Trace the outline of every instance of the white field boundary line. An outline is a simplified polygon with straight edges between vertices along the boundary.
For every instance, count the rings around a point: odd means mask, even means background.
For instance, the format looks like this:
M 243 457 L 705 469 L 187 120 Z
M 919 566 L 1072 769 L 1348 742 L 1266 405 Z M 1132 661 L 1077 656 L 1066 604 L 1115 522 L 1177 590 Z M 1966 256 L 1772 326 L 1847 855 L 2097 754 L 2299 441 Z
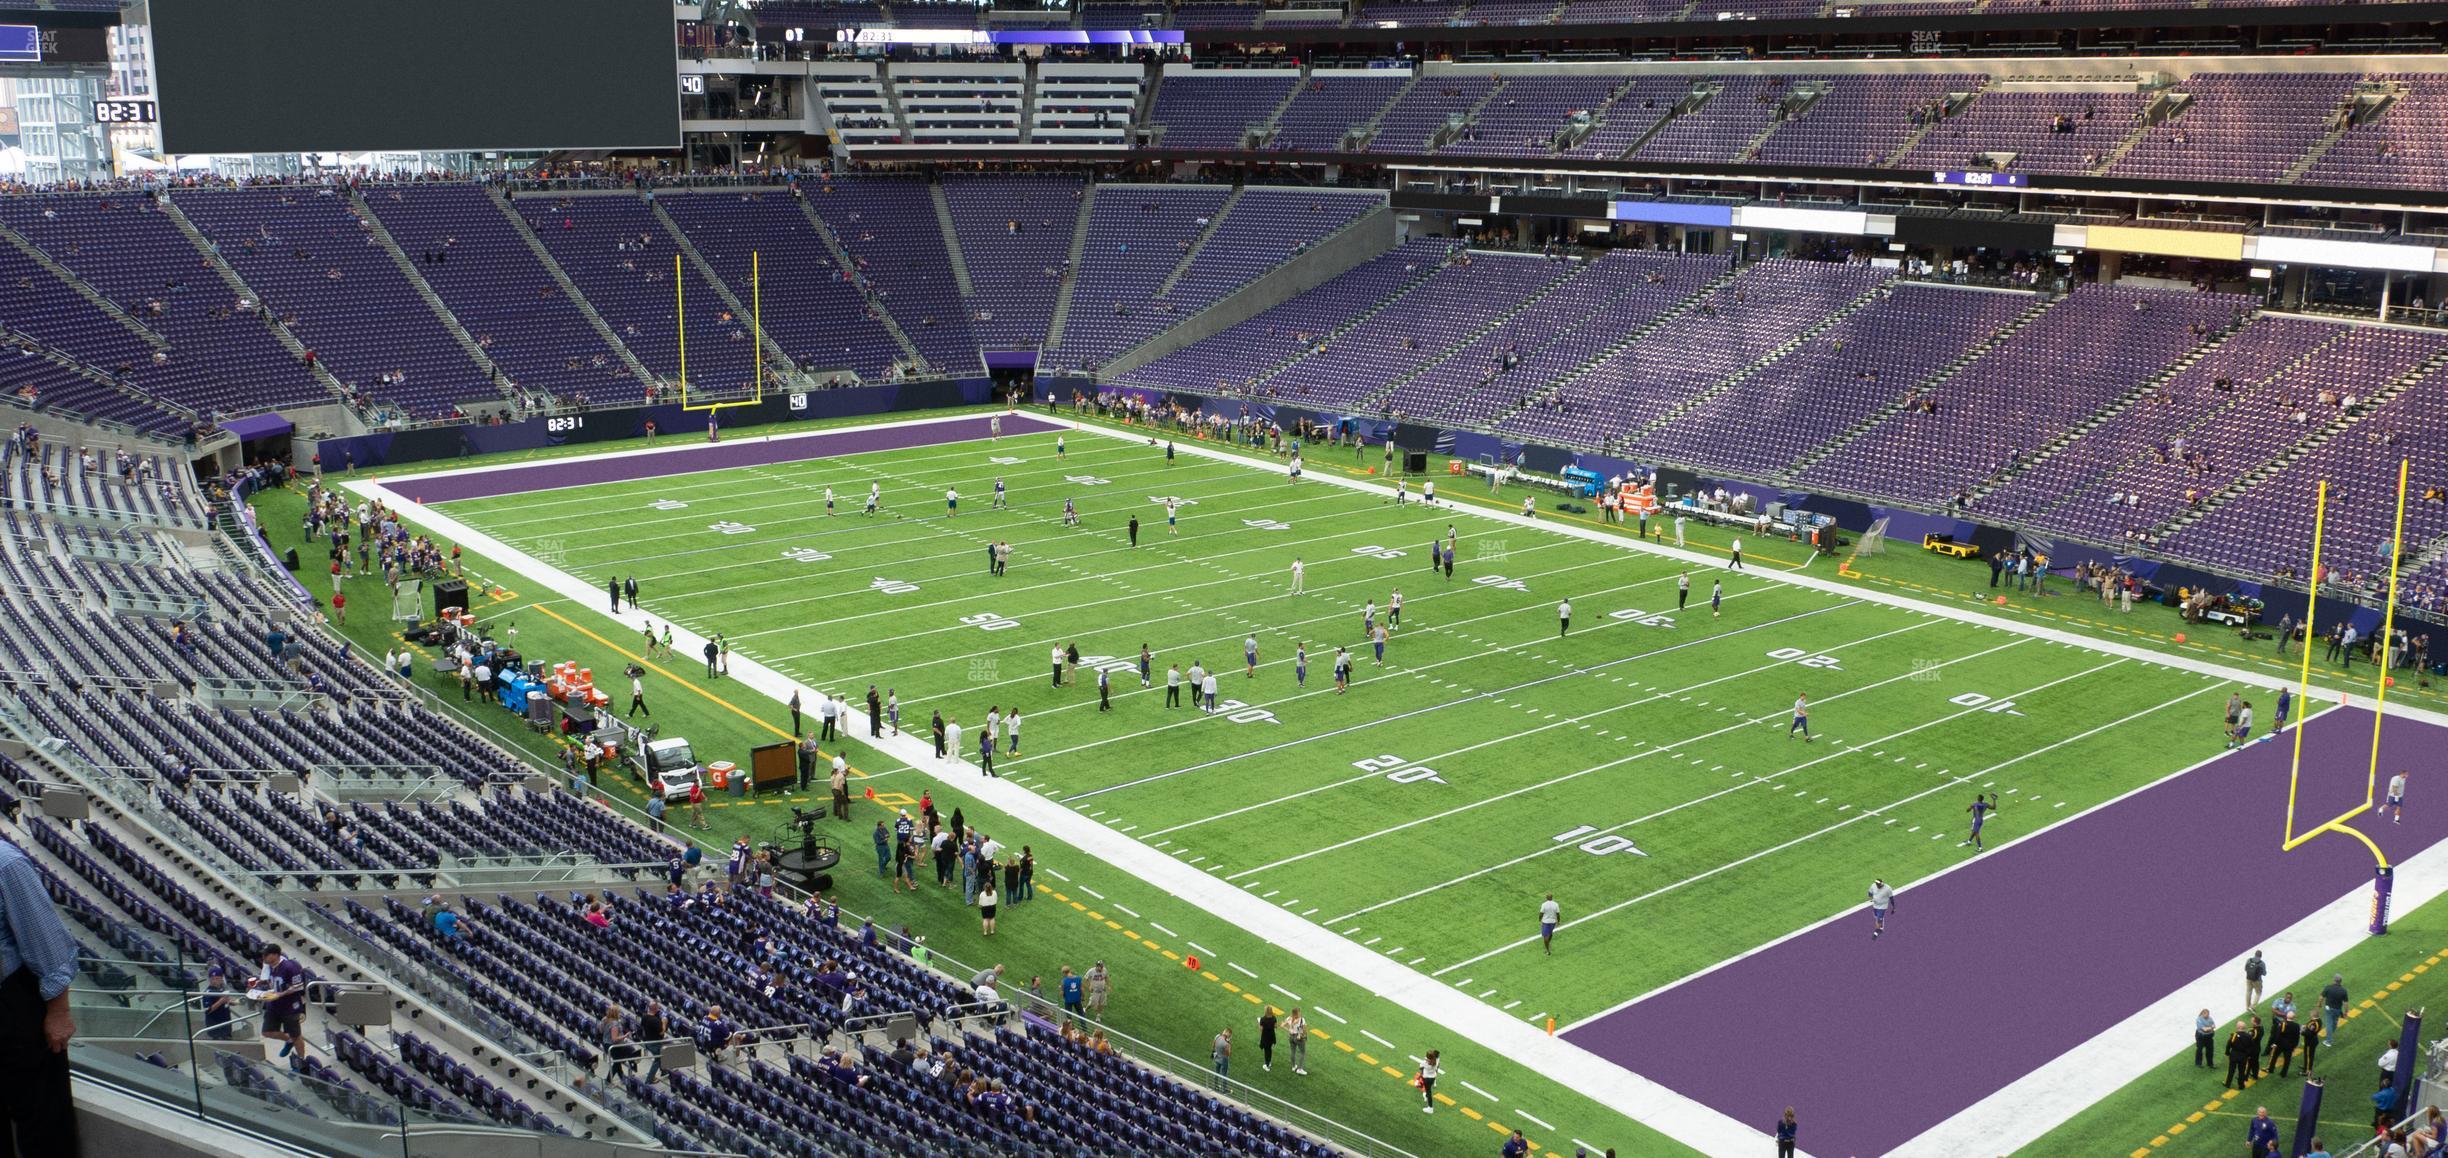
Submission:
M 701 555 L 738 555 L 741 543 L 752 543 L 821 548 L 829 536 L 860 533 L 877 525 L 877 518 L 863 514 L 863 499 L 858 510 L 832 515 L 819 512 L 774 521 L 724 502 L 700 499 L 710 505 L 687 517 L 700 520 L 710 513 L 735 521 L 743 516 L 761 519 L 754 527 L 755 538 L 726 538 L 725 542 L 712 546 L 640 555 L 620 555 L 606 559 L 629 572 L 628 564 L 695 557 Z M 645 578 L 658 581 L 687 576 L 700 576 L 770 564 L 770 558 L 755 559 L 672 571 L 647 571 Z M 635 543 L 653 540 L 623 540 L 564 545 L 557 549 L 565 560 L 569 555 L 624 550 Z M 796 575 L 789 580 L 766 581 L 707 591 L 690 592 L 666 598 L 696 597 L 797 579 Z M 1123 537 L 1120 531 L 1085 528 L 1064 534 L 1120 541 Z M 519 546 L 553 549 L 538 536 L 512 536 L 504 540 Z M 760 474 L 767 485 L 798 489 L 813 486 Z M 888 546 L 929 541 L 929 536 L 922 535 L 861 546 Z M 927 516 L 897 515 L 888 508 L 881 508 L 878 514 L 920 523 L 923 530 Z M 591 568 L 567 563 L 564 568 L 586 578 Z M 1133 549 L 1124 545 L 1088 554 L 1128 553 Z M 924 562 L 949 555 L 911 556 L 902 562 Z M 1032 516 L 1035 522 L 1058 523 L 1058 516 Z M 806 523 L 811 529 L 777 532 L 775 528 L 792 527 Z M 1006 508 L 1016 514 L 1031 505 L 1015 503 Z M 1266 493 L 1262 490 L 1246 491 L 1234 490 L 1222 495 Z M 493 521 L 480 514 L 471 517 L 490 526 Z M 1163 554 L 1167 552 L 1140 548 L 1142 554 Z M 1126 505 L 1110 514 L 1125 514 L 1132 508 Z M 610 513 L 600 507 L 590 518 Z M 804 504 L 813 507 L 822 501 L 816 498 Z M 1307 500 L 1294 499 L 1274 509 Z M 703 530 L 685 533 L 702 536 Z M 1059 509 L 1047 503 L 1047 510 Z M 659 538 L 680 537 L 676 534 Z
M 2271 686 L 2269 674 L 2099 638 L 1936 602 L 1928 602 L 1863 584 L 1850 584 L 1786 569 L 1764 568 L 1741 573 L 1821 592 L 1935 616 L 2202 675 L 2255 688 Z M 1473 519 L 1602 543 L 1623 551 L 1658 555 L 1707 572 L 1725 571 L 1725 562 L 1688 549 L 1630 539 L 1589 527 L 1535 519 L 1477 504 L 1447 503 L 1440 506 Z M 2389 701 L 2382 710 L 2391 715 L 2448 727 L 2448 713 Z M 1180 453 L 1240 462 L 1252 469 L 1267 469 L 1269 464 L 1192 441 L 1179 445 Z M 1382 485 L 1321 472 L 1306 480 L 1378 495 L 1389 493 Z M 1128 440 L 1129 436 L 1080 420 L 1037 413 L 1039 419 L 1064 425 L 1080 431 Z M 2345 695 L 2352 706 L 2373 708 L 2372 696 L 2320 685 L 2332 694 Z M 1769 545 L 1781 540 L 1763 539 Z
M 1112 580 L 1148 572 L 1183 566 L 1210 566 L 1217 561 L 1243 555 L 1280 551 L 1313 543 L 1329 543 L 1346 538 L 1383 537 L 1368 527 L 1270 543 L 1265 545 L 1218 552 L 1201 558 L 1174 557 L 1162 562 L 1100 574 L 1098 580 Z M 788 599 L 764 602 L 759 606 L 769 609 L 840 599 L 862 593 L 865 588 L 851 588 Z M 1263 576 L 1257 575 L 1229 574 L 1223 578 L 1168 587 L 1166 591 L 1175 593 L 1234 583 L 1254 582 Z M 1076 584 L 1077 579 L 1058 579 L 1002 589 L 1001 598 Z M 1369 556 L 1347 552 L 1341 555 L 1329 555 L 1317 560 L 1316 567 L 1338 562 L 1382 562 Z M 916 610 L 975 602 L 975 599 L 950 599 L 910 605 L 892 610 Z M 976 569 L 972 568 L 938 575 L 915 576 L 911 581 L 922 582 L 974 576 Z M 741 635 L 741 639 L 805 629 L 801 626 L 762 630 Z M 890 612 L 875 612 L 828 618 L 822 622 L 828 625 Z M 1321 519 L 1368 513 L 1364 511 L 1348 511 L 1316 516 Z M 823 653 L 823 649 L 781 657 L 785 661 Z M 964 532 L 951 528 L 937 526 L 938 534 L 961 536 Z M 974 547 L 952 553 L 956 556 L 967 556 L 974 560 L 976 553 Z M 1024 556 L 1020 564 L 1026 568 L 1031 562 Z M 1131 548 L 1123 547 L 1114 549 L 1127 554 Z M 889 569 L 897 563 L 868 570 Z M 1287 595 L 1287 591 L 1276 591 L 1275 596 Z M 1072 604 L 1071 608 L 1094 605 Z M 834 574 L 847 573 L 848 568 Z
M 746 480 L 761 480 L 764 489 L 750 488 L 752 494 L 770 495 L 776 487 L 807 493 L 811 497 L 736 504 L 722 502 L 732 491 L 697 500 L 709 503 L 708 509 L 743 522 L 755 517 L 759 531 L 808 525 L 817 527 L 854 515 L 863 515 L 866 498 L 855 490 L 836 493 L 837 508 L 851 508 L 847 513 L 825 514 L 821 507 L 821 494 L 827 484 L 790 477 L 786 470 L 818 462 L 838 470 L 859 472 L 858 482 L 890 483 L 895 488 L 923 488 L 921 500 L 901 504 L 903 513 L 911 509 L 932 510 L 943 500 L 933 484 L 919 482 L 911 475 L 885 473 L 849 460 L 894 452 L 886 450 L 859 452 L 832 458 L 733 469 L 746 474 Z M 631 544 L 651 544 L 703 533 L 685 528 L 585 548 L 589 550 L 611 550 Z M 665 514 L 636 519 L 634 525 L 646 529 L 704 517 L 702 510 L 684 514 Z M 1212 500 L 1236 495 L 1283 494 L 1282 483 L 1223 491 Z M 710 552 L 720 548 L 699 548 L 640 555 L 641 560 L 669 559 Z M 1105 480 L 1099 487 L 1114 487 L 1123 479 L 1150 475 L 1163 476 L 1169 473 L 1160 470 L 1095 476 Z M 993 513 L 990 484 L 984 493 L 963 496 L 974 503 L 972 514 Z M 1017 512 L 1023 508 L 1059 510 L 1059 497 L 1053 501 L 1008 502 L 1002 509 Z M 1084 487 L 1080 491 L 1092 497 L 1107 494 L 1145 494 L 1145 488 L 1125 488 L 1109 491 Z M 1230 476 L 1212 475 L 1197 478 L 1175 471 L 1170 476 L 1194 482 L 1213 481 Z M 772 510 L 797 511 L 768 519 L 761 512 Z M 610 485 L 631 486 L 656 480 L 634 480 Z M 1058 516 L 1034 516 L 1038 521 L 1055 523 Z M 893 507 L 879 505 L 879 514 L 892 513 Z M 981 469 L 973 465 L 958 469 L 977 472 Z M 970 486 L 971 475 L 956 481 Z M 1212 499 L 1201 498 L 1192 505 L 1204 505 Z M 1124 503 L 1117 513 L 1135 509 Z M 920 473 L 937 474 L 943 471 L 931 470 Z M 1287 503 L 1305 501 L 1292 497 Z M 742 481 L 736 472 L 733 481 Z
M 1769 1138 L 1759 1130 L 1652 1081 L 1318 926 L 1008 780 L 948 775 L 954 767 L 933 759 L 932 745 L 906 733 L 863 742 L 1158 889 L 1283 948 L 1288 952 L 1464 1039 L 1525 1065 L 1563 1087 L 1706 1153 L 1755 1151 Z M 347 489 L 397 505 L 406 519 L 453 539 L 535 584 L 578 602 L 597 618 L 626 631 L 628 626 L 593 603 L 595 588 L 438 510 L 422 507 L 384 482 L 347 480 Z M 733 657 L 731 680 L 776 702 L 816 693 L 749 658 Z M 705 637 L 675 628 L 675 645 L 689 654 L 702 649 Z
M 2206 686 L 1979 769 L 1873 807 L 1861 809 L 1842 820 L 1599 909 L 1559 925 L 1558 932 L 1587 923 L 1786 850 L 1943 791 L 1951 791 L 1971 781 L 2215 690 Z M 1540 940 L 1534 934 L 1437 970 L 1434 976 L 1440 976 Z M 2048 682 L 2020 693 L 2027 696 L 2127 661 L 2112 658 L 2106 664 Z M 1901 735 L 1969 714 L 1976 708 L 1895 733 Z M 1720 796 L 1752 786 L 1752 780 L 1712 795 Z M 1699 802 L 1688 802 L 1659 811 L 1661 815 Z M 1858 745 L 1830 757 L 1853 754 L 1864 746 Z M 1617 831 L 1635 822 L 1612 826 L 1606 831 Z
M 1856 745 L 1832 744 L 1828 755 L 1807 760 L 1772 773 L 1751 776 L 1741 784 L 1712 791 L 1605 829 L 1610 833 L 1651 821 L 1743 789 L 1773 782 L 1789 774 L 1971 713 L 1979 709 L 1968 709 Z M 1423 896 L 1449 886 L 1512 867 L 1569 845 L 1553 845 L 1331 918 L 1328 923 L 1336 925 L 1364 914 Z M 2004 644 L 1825 697 L 1822 703 L 1914 678 L 1918 673 L 1983 658 L 2031 641 L 2016 638 Z M 1645 750 L 1642 755 L 1671 752 L 1686 745 L 1782 718 L 1784 713 L 1776 712 L 1751 717 L 1712 731 Z M 2103 670 L 2108 664 L 2089 671 Z
M 734 471 L 717 467 L 688 473 L 624 481 L 614 485 L 660 484 L 656 492 L 659 497 L 694 496 L 706 491 L 708 499 L 725 497 L 740 481 Z M 945 444 L 953 448 L 937 453 L 919 453 L 910 455 L 909 462 L 926 463 L 961 461 L 959 469 L 979 470 L 977 458 L 980 450 L 965 442 Z M 517 511 L 548 510 L 571 506 L 585 506 L 589 514 L 600 513 L 601 501 L 600 496 L 580 495 L 556 499 L 543 499 L 518 503 Z M 895 451 L 853 451 L 843 455 L 818 457 L 768 464 L 756 469 L 817 469 L 839 464 L 841 459 L 858 455 L 896 452 Z M 514 527 L 567 520 L 567 514 L 554 514 L 497 521 L 496 527 Z M 1013 477 L 1032 477 L 1049 470 L 1079 469 L 1065 461 L 1053 459 L 1049 447 L 1043 461 L 1051 465 L 1044 468 L 1033 467 Z M 1114 448 L 1096 461 L 1125 458 L 1124 448 Z M 920 473 L 933 473 L 956 468 L 948 465 L 940 468 L 926 466 Z M 845 500 L 856 498 L 863 504 L 864 496 L 845 491 L 840 497 Z M 484 497 L 452 502 L 477 503 L 493 501 Z M 1043 433 L 1005 437 L 1044 437 Z M 924 447 L 910 447 L 902 450 L 924 452 Z M 692 478 L 700 480 L 693 482 L 676 482 Z M 575 484 L 574 489 L 594 484 Z M 535 491 L 528 494 L 552 493 L 548 491 Z M 519 495 L 507 495 L 500 498 L 515 498 Z M 984 465 L 989 468 L 997 465 L 990 462 Z M 836 430 L 818 433 L 843 433 Z M 691 445 L 701 447 L 706 444 L 697 443 Z
M 681 453 L 718 445 L 724 446 L 796 441 L 884 430 L 976 421 L 993 416 L 984 412 L 961 415 L 893 419 L 813 430 L 727 438 L 721 444 L 711 444 L 691 435 L 675 434 L 671 445 L 657 445 L 540 460 L 532 462 L 447 468 L 389 476 L 368 475 L 361 477 L 325 473 L 326 484 L 338 483 L 364 494 L 369 486 L 390 490 L 392 502 L 414 504 L 410 495 L 397 492 L 396 485 L 424 480 L 509 471 L 543 470 L 578 463 L 608 462 Z M 1061 426 L 1074 426 L 1071 422 L 1045 415 L 1027 414 L 1034 421 Z M 517 493 L 538 494 L 595 484 L 580 482 Z M 905 449 L 924 450 L 923 446 Z
M 1524 732 L 1512 733 L 1416 759 L 1413 763 L 1436 764 L 1467 753 L 1560 728 L 1572 727 L 1608 713 L 1675 698 L 1725 680 L 1745 677 L 1784 666 L 1784 660 L 1668 690 L 1663 690 L 1540 725 Z M 1367 781 L 1385 779 L 1385 771 L 1375 770 L 1150 832 L 1149 837 L 1161 836 Z M 1928 625 L 1928 620 L 1828 647 L 1827 651 L 1869 643 Z M 2025 642 L 2018 640 L 1967 656 L 1951 659 L 1931 669 L 1985 655 Z M 1667 750 L 1720 732 L 1714 732 L 1659 746 L 1657 750 Z M 1368 909 L 1328 919 L 1326 924 L 1337 924 Z M 1882 680 L 1838 695 L 1867 690 L 1893 681 Z
M 1929 1158 L 1976 1153 L 2014 1153 L 2173 1056 L 2168 1030 L 2202 1008 L 2230 1009 L 2245 953 L 2240 954 L 1918 1135 L 1893 1152 L 1898 1158 Z M 2368 939 L 2364 926 L 2371 898 L 2369 887 L 2357 887 L 2256 946 L 2278 960 L 2327 963 Z M 2448 891 L 2448 840 L 2397 863 L 2394 904 L 2406 913 Z

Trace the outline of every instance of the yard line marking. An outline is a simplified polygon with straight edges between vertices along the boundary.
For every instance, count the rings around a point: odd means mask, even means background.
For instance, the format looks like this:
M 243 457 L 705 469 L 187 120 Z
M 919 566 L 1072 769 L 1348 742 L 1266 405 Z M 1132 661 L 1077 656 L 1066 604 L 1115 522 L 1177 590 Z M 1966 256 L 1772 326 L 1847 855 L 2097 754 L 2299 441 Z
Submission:
M 1276 868 L 1380 838 L 1529 793 L 1662 753 L 1673 754 L 1676 748 L 1780 718 L 1783 712 L 1775 712 L 1751 718 L 1663 746 L 1645 748 L 1639 752 L 1546 780 L 1487 797 L 1301 853 L 1244 871 L 1253 872 Z M 1523 857 L 1417 891 L 1406 897 L 1384 902 L 1337 916 L 1329 924 L 1340 923 L 1376 909 L 1456 883 L 1549 852 L 1575 845 L 1557 845 Z M 1898 682 L 1913 679 L 1928 668 L 1923 668 L 1871 683 L 1826 697 L 1823 703 Z M 1765 780 L 1748 782 L 1697 797 L 1653 814 L 1652 819 L 1726 794 Z M 2020 641 L 2011 642 L 1947 662 L 1965 662 L 2019 645 Z M 1779 776 L 1820 761 L 1814 760 L 1775 774 Z M 1978 709 L 1966 709 L 1946 719 L 1968 714 Z M 1824 759 L 1845 753 L 1837 752 Z
M 1876 808 L 1865 809 L 1844 820 L 1605 907 L 1565 923 L 1566 927 L 1586 923 L 1732 869 L 1799 845 L 1881 813 L 1937 793 L 1959 787 L 1961 783 L 2049 752 L 2215 690 L 2215 687 L 2204 687 L 2013 757 L 1954 781 L 1922 789 Z M 1450 966 L 1448 970 L 1462 967 L 1539 940 L 1533 935 Z M 2127 662 L 2120 658 L 2112 663 Z
M 1135 919 L 1144 919 L 1140 914 L 1126 907 L 1117 903 L 1109 906 L 1116 911 L 1132 917 Z
M 1399 1052 L 1399 1047 L 1393 1043 L 1367 1030 L 1363 1029 L 1358 1032 L 1388 1050 Z
M 1298 994 L 1273 983 L 1269 983 L 1268 987 L 1283 995 L 1294 1002 L 1298 1002 L 1303 1000 Z
M 1084 885 L 1079 885 L 1080 891 L 1100 900 L 1106 900 L 1104 895 Z
M 1203 955 L 1214 956 L 1213 951 L 1193 941 L 1191 942 L 1184 942 L 1192 949 Z
M 1522 1118 L 1550 1131 L 1557 1129 L 1554 1125 L 1526 1111 L 1517 1108 L 1513 1113 Z
M 1047 867 L 1040 870 L 1055 878 L 1068 884 L 1072 879 L 1058 871 Z
M 1348 1024 L 1348 1020 L 1340 1016 L 1321 1006 L 1317 1007 L 1313 1007 L 1317 1013 L 1333 1020 L 1340 1024 Z
M 1542 725 L 1525 731 L 1510 733 L 1423 758 L 1420 763 L 1431 764 L 1484 748 L 1505 743 L 1608 713 L 1643 706 L 1668 697 L 1672 693 L 1660 693 L 1648 697 L 1608 705 L 1551 725 Z M 1150 835 L 1164 835 L 1362 782 L 1384 779 L 1383 771 L 1372 771 L 1157 830 Z M 1767 664 L 1703 681 L 1690 687 L 1697 687 L 1758 674 L 1786 666 L 1787 660 L 1778 660 Z M 1830 646 L 1828 651 L 1865 644 L 1915 629 L 1921 625 L 1913 625 Z
M 1500 1098 L 1477 1086 L 1465 1080 L 1458 1080 L 1458 1084 L 1490 1102 L 1501 1102 Z
M 1178 933 L 1156 922 L 1150 920 L 1148 923 L 1150 927 L 1170 937 L 1179 937 Z
M 1791 773 L 1860 752 L 1861 746 L 1848 747 L 1836 746 L 1827 753 L 1766 775 L 1740 779 L 1737 783 L 1659 809 L 1586 836 L 1593 837 L 1640 825 L 1756 786 L 1769 785 Z M 1438 882 L 1340 916 L 1333 923 L 1418 898 L 1442 889 L 1534 860 L 1564 848 L 1577 847 L 1577 843 L 1547 847 Z M 1914 679 L 1919 673 L 1954 663 L 1975 660 L 2018 645 L 2022 641 L 2011 641 L 1933 667 L 1919 669 L 1828 697 L 1821 703 L 1895 682 Z M 1981 708 L 1968 708 L 1918 724 L 1870 742 L 1883 742 L 1979 712 Z M 1782 718 L 1784 713 L 1778 710 L 1679 743 L 1697 742 L 1732 730 Z M 2017 694 L 2027 697 L 2056 684 L 2079 678 L 2124 662 L 2121 658 Z M 1608 767 L 1603 765 L 1531 787 L 1539 788 Z M 1667 748 L 1658 748 L 1610 763 L 1620 764 Z M 1449 811 L 1457 812 L 1480 806 L 1472 803 Z M 1478 803 L 1484 804 L 1503 797 L 1496 797 Z M 1738 771 L 1734 775 L 1739 778 L 1747 775 Z
M 1226 966 L 1250 978 L 1255 979 L 1258 975 L 1254 972 L 1238 965 L 1237 963 L 1229 961 L 1225 962 Z
M 1526 681 L 1514 685 L 1451 700 L 1208 761 L 1178 769 L 1079 793 L 1063 801 L 1068 804 L 1111 792 L 1153 783 L 1228 763 L 1409 718 L 1569 678 L 1581 673 L 1559 673 Z M 1811 609 L 1769 621 L 1608 661 L 1601 666 L 1632 662 L 1760 630 L 1850 606 L 1841 604 Z M 1525 607 L 1513 611 L 1536 610 Z

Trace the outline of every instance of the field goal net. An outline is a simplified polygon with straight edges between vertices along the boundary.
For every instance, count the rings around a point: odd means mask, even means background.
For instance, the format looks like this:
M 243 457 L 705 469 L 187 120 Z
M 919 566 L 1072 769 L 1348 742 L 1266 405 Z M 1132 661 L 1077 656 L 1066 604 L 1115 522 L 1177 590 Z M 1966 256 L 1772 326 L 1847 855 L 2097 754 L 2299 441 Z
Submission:
M 1854 555 L 1863 557 L 1883 555 L 1886 533 L 1889 523 L 1889 517 L 1879 517 L 1869 527 L 1857 540 Z

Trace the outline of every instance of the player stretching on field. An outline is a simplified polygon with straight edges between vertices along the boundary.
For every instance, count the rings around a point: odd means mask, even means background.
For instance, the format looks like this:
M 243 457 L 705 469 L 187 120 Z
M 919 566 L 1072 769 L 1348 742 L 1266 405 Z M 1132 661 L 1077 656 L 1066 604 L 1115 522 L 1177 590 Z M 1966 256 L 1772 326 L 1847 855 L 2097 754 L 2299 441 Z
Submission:
M 1793 708 L 1793 717 L 1788 734 L 1789 740 L 1796 731 L 1801 732 L 1807 744 L 1813 740 L 1809 727 L 1807 695 L 1798 695 Z
M 1874 879 L 1868 890 L 1868 896 L 1874 920 L 1873 939 L 1878 939 L 1883 933 L 1886 920 L 1895 907 L 1894 902 L 1895 892 L 1881 879 Z
M 1972 816 L 1969 838 L 1960 846 L 1969 846 L 1979 850 L 1985 850 L 1981 834 L 1983 825 L 1987 815 L 1998 808 L 1996 794 L 1992 793 L 1985 796 L 1976 792 L 1975 801 L 1966 809 Z
M 2408 778 L 2406 772 L 2402 770 L 2393 776 L 2389 782 L 2384 810 L 2390 812 L 2393 824 L 2401 822 L 2402 816 L 2402 805 Z
M 880 483 L 871 483 L 870 492 L 863 513 L 868 516 L 874 516 L 880 509 Z

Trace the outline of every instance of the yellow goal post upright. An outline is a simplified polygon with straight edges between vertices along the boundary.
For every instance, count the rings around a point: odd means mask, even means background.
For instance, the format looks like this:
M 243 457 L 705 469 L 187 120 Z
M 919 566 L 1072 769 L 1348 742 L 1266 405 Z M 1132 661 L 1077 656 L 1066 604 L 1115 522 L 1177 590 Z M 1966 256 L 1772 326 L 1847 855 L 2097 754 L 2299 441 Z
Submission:
M 751 296 L 752 300 L 751 339 L 753 365 L 751 390 L 748 397 L 692 403 L 690 381 L 688 376 L 685 301 L 685 269 L 682 255 L 675 253 L 673 274 L 678 345 L 679 380 L 681 407 L 684 412 L 707 412 L 709 416 L 709 435 L 718 431 L 719 411 L 728 408 L 758 405 L 762 400 L 763 375 L 762 368 L 761 296 L 761 252 L 751 251 Z
M 2325 479 L 2318 486 L 2305 622 L 2306 640 L 2299 672 L 2298 702 L 2301 708 L 2294 735 L 2282 851 L 2290 851 L 2329 831 L 2353 837 L 2368 847 L 2376 861 L 2369 931 L 2375 935 L 2387 933 L 2394 870 L 2383 850 L 2370 837 L 2347 823 L 2376 806 L 2381 733 L 2388 690 L 2392 686 L 2393 622 L 2399 587 L 2405 502 L 2410 476 L 2410 460 L 2401 458 L 2389 552 L 2389 579 L 2375 658 L 2373 722 L 2363 800 L 2328 821 L 2298 829 L 2296 818 L 2303 754 L 2304 726 L 2310 715 L 2310 673 L 2312 644 L 2317 637 L 2317 596 L 2323 573 L 2322 554 L 2330 486 Z

